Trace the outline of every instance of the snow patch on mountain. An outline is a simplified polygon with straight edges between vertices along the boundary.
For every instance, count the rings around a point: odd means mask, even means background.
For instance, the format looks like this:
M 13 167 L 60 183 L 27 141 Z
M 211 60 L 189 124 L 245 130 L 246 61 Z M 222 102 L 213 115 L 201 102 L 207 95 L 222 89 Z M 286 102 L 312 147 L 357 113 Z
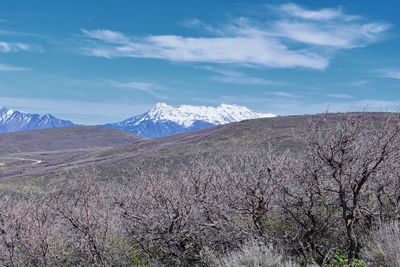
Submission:
M 244 120 L 260 118 L 274 117 L 276 115 L 269 113 L 260 113 L 254 112 L 243 106 L 223 104 L 217 107 L 205 106 L 201 106 L 183 105 L 176 107 L 171 106 L 165 103 L 159 103 L 147 112 L 133 117 L 118 123 L 105 125 L 107 127 L 116 128 L 135 133 L 145 137 L 157 137 L 170 135 L 178 133 L 192 131 Z
M 185 127 L 191 127 L 195 121 L 201 121 L 210 123 L 216 125 L 221 125 L 233 122 L 236 122 L 248 119 L 262 118 L 269 117 L 273 117 L 276 115 L 269 113 L 256 113 L 243 106 L 222 104 L 219 107 L 182 105 L 176 108 L 173 107 L 164 103 L 158 103 L 151 110 L 144 114 L 132 118 L 132 122 L 135 122 L 136 125 L 146 120 L 161 121 L 171 121 Z
M 14 112 L 15 111 L 7 109 L 4 107 L 0 106 L 0 123 L 2 123 L 8 119 Z

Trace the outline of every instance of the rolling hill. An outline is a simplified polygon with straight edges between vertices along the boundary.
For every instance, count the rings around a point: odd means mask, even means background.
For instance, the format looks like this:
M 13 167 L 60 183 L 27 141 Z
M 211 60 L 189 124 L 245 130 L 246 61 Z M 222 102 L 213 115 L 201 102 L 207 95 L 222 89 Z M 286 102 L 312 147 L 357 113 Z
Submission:
M 140 179 L 140 172 L 168 172 L 171 176 L 174 171 L 185 169 L 185 164 L 195 161 L 199 157 L 219 160 L 225 158 L 247 155 L 256 155 L 264 152 L 271 147 L 279 152 L 290 150 L 294 152 L 299 151 L 304 147 L 302 138 L 307 130 L 306 121 L 310 119 L 320 119 L 324 118 L 336 120 L 341 114 L 330 114 L 327 118 L 319 115 L 309 116 L 287 116 L 249 120 L 219 126 L 194 132 L 153 139 L 145 139 L 112 129 L 92 127 L 74 127 L 18 133 L 8 134 L 0 134 L 0 146 L 4 148 L 0 155 L 0 178 L 8 180 L 8 182 L 41 180 L 40 185 L 43 186 L 61 172 L 74 170 L 78 171 L 96 169 L 100 176 L 109 179 L 118 179 L 129 176 Z M 378 123 L 382 121 L 387 117 L 387 113 L 360 113 L 360 116 L 367 116 L 369 120 Z M 30 160 L 17 163 L 7 160 L 7 158 L 22 159 Z
M 91 169 L 95 168 L 106 177 L 117 178 L 138 168 L 150 170 L 157 164 L 163 165 L 168 169 L 172 169 L 194 157 L 209 155 L 234 155 L 247 152 L 251 149 L 257 151 L 261 150 L 270 143 L 274 143 L 282 149 L 289 147 L 295 148 L 301 146 L 292 133 L 300 134 L 304 117 L 278 117 L 252 120 L 228 124 L 194 132 L 153 139 L 146 139 L 113 129 L 81 126 L 16 133 L 0 134 L 0 145 L 3 149 L 0 153 L 0 162 L 4 163 L 0 168 L 0 179 L 7 179 L 19 177 L 33 178 L 44 177 L 52 178 L 57 173 L 67 170 L 76 169 Z M 11 159 L 29 159 L 17 163 Z M 40 162 L 40 164 L 32 164 L 32 162 Z
M 86 149 L 104 147 L 112 147 L 125 144 L 129 144 L 145 140 L 143 138 L 127 133 L 112 129 L 90 126 L 74 126 L 72 127 L 65 127 L 61 128 L 47 129 L 25 132 L 1 133 L 0 136 L 0 155 L 5 155 L 10 154 L 43 151 L 71 150 L 78 149 Z

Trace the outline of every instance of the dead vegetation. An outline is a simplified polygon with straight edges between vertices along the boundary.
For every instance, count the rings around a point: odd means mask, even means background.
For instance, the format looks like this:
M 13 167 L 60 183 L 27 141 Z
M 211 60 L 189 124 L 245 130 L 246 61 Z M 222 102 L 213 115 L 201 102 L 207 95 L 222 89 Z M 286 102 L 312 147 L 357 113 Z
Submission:
M 312 265 L 331 266 L 397 266 L 395 260 L 399 253 L 395 240 L 398 230 L 400 195 L 400 125 L 397 116 L 388 116 L 378 123 L 358 114 L 347 114 L 332 120 L 329 116 L 309 119 L 303 141 L 308 145 L 304 150 L 296 153 L 274 149 L 273 144 L 256 151 L 248 151 L 222 157 L 210 154 L 189 159 L 172 171 L 166 170 L 158 162 L 149 168 L 130 169 L 118 180 L 106 179 L 95 171 L 76 171 L 73 177 L 34 193 L 2 193 L 0 205 L 0 264 L 6 266 L 74 266 L 78 265 L 105 266 L 304 266 Z

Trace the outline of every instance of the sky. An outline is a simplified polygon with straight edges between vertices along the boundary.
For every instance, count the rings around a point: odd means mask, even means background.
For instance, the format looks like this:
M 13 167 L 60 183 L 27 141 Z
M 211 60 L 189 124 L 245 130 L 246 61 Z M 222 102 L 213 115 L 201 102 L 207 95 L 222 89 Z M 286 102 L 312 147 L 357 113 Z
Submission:
M 171 0 L 167 1 L 95 0 L 32 1 L 2 0 L 0 4 L 0 106 L 32 113 L 47 113 L 82 124 L 100 124 L 119 121 L 144 112 L 157 103 L 201 105 L 239 104 L 259 112 L 271 112 L 279 115 L 358 111 L 400 111 L 400 105 L 400 1 L 297 1 Z

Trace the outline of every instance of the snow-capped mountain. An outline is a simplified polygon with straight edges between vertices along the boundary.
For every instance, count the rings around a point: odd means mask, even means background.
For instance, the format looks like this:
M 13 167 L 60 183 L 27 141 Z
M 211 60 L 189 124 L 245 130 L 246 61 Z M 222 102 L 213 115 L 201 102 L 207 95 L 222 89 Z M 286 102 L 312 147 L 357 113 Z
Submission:
M 42 115 L 34 114 L 30 114 L 17 111 L 10 110 L 4 107 L 0 107 L 0 132 L 10 132 L 25 131 L 37 129 L 54 128 L 65 127 L 74 125 L 71 121 L 63 120 L 57 118 L 49 114 Z
M 147 112 L 133 117 L 118 123 L 104 125 L 106 127 L 115 128 L 134 133 L 140 136 L 151 138 L 166 136 L 184 132 L 188 132 L 234 122 L 250 119 L 270 117 L 276 116 L 270 113 L 257 113 L 252 111 L 245 107 L 234 105 L 223 104 L 217 107 L 182 105 L 178 107 L 174 107 L 163 103 L 159 103 Z

